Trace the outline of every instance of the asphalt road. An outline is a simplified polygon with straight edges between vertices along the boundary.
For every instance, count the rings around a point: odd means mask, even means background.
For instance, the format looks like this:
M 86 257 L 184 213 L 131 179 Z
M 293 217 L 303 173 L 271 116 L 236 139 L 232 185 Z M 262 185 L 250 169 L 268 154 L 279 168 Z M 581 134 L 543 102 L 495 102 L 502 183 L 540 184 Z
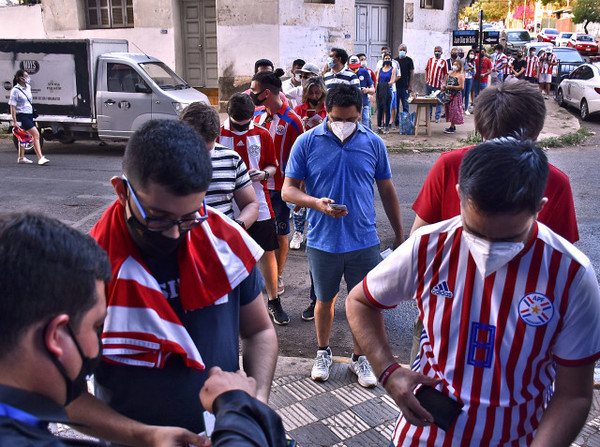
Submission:
M 92 143 L 65 145 L 47 141 L 43 152 L 52 161 L 46 166 L 16 164 L 16 153 L 9 139 L 0 139 L 0 210 L 5 211 L 33 210 L 51 215 L 83 231 L 88 231 L 115 197 L 109 181 L 112 176 L 119 175 L 124 145 L 101 145 Z M 600 173 L 600 118 L 584 125 L 597 134 L 581 146 L 548 150 L 549 160 L 570 176 L 572 184 L 581 240 L 576 245 L 591 258 L 599 274 L 600 258 L 600 220 L 598 216 Z M 304 251 L 291 251 L 283 275 L 287 289 L 282 298 L 283 307 L 290 314 L 291 322 L 287 327 L 277 327 L 281 356 L 313 357 L 317 348 L 313 322 L 303 322 L 299 316 L 309 302 L 308 267 Z M 394 182 L 400 199 L 405 233 L 409 233 L 415 214 L 410 208 L 430 168 L 438 157 L 437 153 L 410 152 L 390 155 Z M 385 313 L 385 320 L 391 345 L 401 361 L 408 361 L 412 335 L 412 324 L 417 314 L 413 303 L 409 302 Z M 331 339 L 331 345 L 334 355 L 347 356 L 351 354 L 352 342 L 350 331 L 345 318 L 344 301 L 347 294 L 343 284 L 336 306 L 336 314 Z M 394 238 L 376 193 L 377 220 L 382 250 L 390 246 Z

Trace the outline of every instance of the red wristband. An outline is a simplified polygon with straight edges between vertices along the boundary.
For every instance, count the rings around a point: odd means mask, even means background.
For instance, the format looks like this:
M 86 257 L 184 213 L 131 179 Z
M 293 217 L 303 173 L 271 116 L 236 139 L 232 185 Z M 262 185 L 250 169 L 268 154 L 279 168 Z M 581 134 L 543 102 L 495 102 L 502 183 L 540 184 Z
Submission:
M 393 372 L 402 367 L 399 363 L 392 363 L 382 372 L 378 379 L 382 386 L 385 387 L 387 381 Z

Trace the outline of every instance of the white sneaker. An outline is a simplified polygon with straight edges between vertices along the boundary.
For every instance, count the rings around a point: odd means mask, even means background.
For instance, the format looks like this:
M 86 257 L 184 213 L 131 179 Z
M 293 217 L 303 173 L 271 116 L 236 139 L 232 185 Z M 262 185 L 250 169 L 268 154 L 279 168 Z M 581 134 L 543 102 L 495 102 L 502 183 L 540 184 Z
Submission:
M 298 231 L 295 231 L 289 245 L 290 249 L 296 250 L 300 249 L 300 247 L 304 239 L 302 233 Z
M 332 355 L 330 351 L 324 350 L 318 350 L 316 358 L 311 372 L 311 376 L 313 380 L 318 381 L 326 381 L 329 377 L 332 366 Z
M 44 156 L 38 160 L 38 165 L 44 165 L 48 163 L 51 161 Z
M 436 118 L 435 121 L 435 123 L 440 123 L 440 118 Z
M 29 164 L 33 163 L 32 160 L 31 160 L 26 157 L 21 157 L 23 158 L 18 158 L 17 164 Z
M 465 110 L 464 113 L 466 116 L 469 116 L 470 114 L 469 110 Z
M 377 379 L 369 362 L 366 357 L 367 356 L 361 355 L 356 362 L 351 359 L 349 367 L 351 371 L 357 375 L 359 384 L 365 388 L 369 388 L 373 387 L 377 385 Z

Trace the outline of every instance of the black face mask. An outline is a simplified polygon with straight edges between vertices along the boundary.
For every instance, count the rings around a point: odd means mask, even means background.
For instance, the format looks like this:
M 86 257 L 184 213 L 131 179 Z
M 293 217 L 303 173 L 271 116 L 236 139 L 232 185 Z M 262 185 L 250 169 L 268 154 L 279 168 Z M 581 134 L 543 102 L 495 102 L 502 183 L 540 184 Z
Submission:
M 126 221 L 127 228 L 129 233 L 137 246 L 144 255 L 157 256 L 163 256 L 172 254 L 177 249 L 180 244 L 187 236 L 187 232 L 180 232 L 179 238 L 172 238 L 164 236 L 161 232 L 153 231 L 148 230 L 143 224 L 139 222 L 133 214 L 130 205 L 129 208 L 131 215 Z
M 314 99 L 308 99 L 308 101 L 312 106 L 316 106 L 321 102 L 322 98 L 320 98 L 316 100 Z
M 244 124 L 242 124 L 236 123 L 230 120 L 230 126 L 232 130 L 239 132 L 243 132 L 249 129 L 250 121 L 248 123 Z
M 253 93 L 255 92 L 250 92 L 249 96 L 250 96 L 255 106 L 259 106 L 267 99 L 265 98 L 259 101 L 258 97 L 267 89 L 263 89 L 262 91 L 257 94 Z
M 87 388 L 87 377 L 93 374 L 100 364 L 102 356 L 102 343 L 100 335 L 98 337 L 99 348 L 98 355 L 93 358 L 86 357 L 83 353 L 69 322 L 66 326 L 82 360 L 82 366 L 80 371 L 75 379 L 70 379 L 64 367 L 52 353 L 48 352 L 52 361 L 63 377 L 66 383 L 66 397 L 65 406 L 80 396 Z M 47 330 L 47 326 L 44 332 L 44 337 Z M 44 346 L 47 347 L 44 341 Z
M 451 59 L 455 59 L 459 56 L 457 54 L 451 54 Z
M 390 61 L 384 61 L 383 64 L 385 66 L 391 66 L 392 64 L 392 62 Z

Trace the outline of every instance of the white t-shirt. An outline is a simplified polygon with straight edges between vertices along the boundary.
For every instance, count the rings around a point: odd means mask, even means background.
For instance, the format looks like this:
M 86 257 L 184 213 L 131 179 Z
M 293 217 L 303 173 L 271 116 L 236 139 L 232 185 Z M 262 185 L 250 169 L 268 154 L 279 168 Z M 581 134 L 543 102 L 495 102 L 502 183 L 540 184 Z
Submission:
M 294 86 L 292 83 L 292 78 L 282 82 L 282 90 L 288 99 L 289 105 L 292 109 L 296 106 L 302 103 L 302 86 Z
M 8 105 L 15 106 L 16 113 L 24 113 L 29 114 L 33 113 L 33 107 L 31 103 L 33 100 L 30 86 L 23 87 L 18 84 L 11 89 Z

